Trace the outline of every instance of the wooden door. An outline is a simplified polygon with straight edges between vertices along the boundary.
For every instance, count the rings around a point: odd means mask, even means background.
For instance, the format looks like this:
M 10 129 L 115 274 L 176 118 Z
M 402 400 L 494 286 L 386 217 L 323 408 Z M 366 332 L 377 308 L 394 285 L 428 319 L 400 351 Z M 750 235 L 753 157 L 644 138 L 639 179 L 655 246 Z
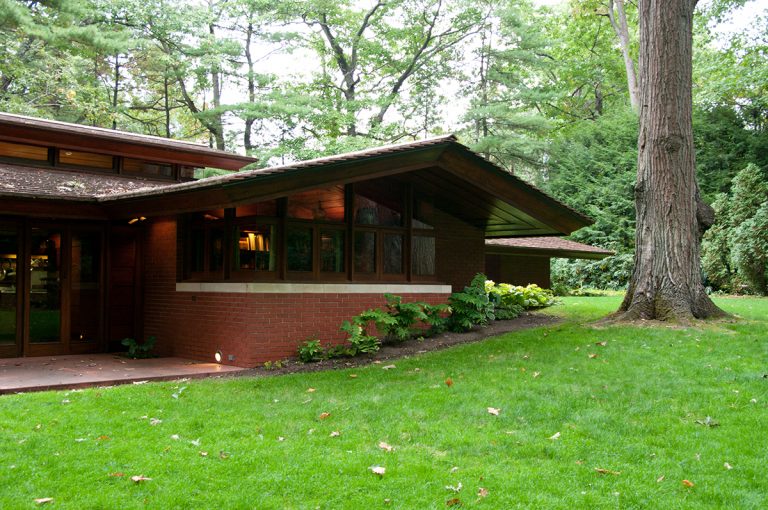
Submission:
M 141 302 L 140 275 L 140 230 L 134 227 L 113 227 L 110 236 L 109 288 L 108 319 L 109 328 L 108 333 L 108 350 L 112 352 L 125 350 L 120 343 L 124 338 L 136 338 L 140 336 L 141 327 L 140 320 Z

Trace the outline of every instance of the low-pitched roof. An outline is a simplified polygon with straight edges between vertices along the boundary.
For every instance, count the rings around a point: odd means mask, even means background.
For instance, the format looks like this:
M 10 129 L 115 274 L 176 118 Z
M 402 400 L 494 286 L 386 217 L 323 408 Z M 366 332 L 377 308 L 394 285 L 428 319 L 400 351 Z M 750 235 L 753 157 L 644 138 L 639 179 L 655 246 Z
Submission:
M 615 252 L 597 247 L 557 237 L 521 237 L 517 238 L 486 239 L 486 253 L 495 253 L 538 255 L 559 258 L 600 259 L 613 255 Z
M 192 166 L 207 166 L 231 170 L 238 170 L 244 166 L 256 162 L 256 158 L 248 157 L 212 148 L 198 143 L 103 128 L 0 112 L 0 140 L 13 141 L 23 143 L 34 143 L 76 150 L 95 151 L 101 153 L 130 157 L 138 157 L 154 161 L 185 164 Z

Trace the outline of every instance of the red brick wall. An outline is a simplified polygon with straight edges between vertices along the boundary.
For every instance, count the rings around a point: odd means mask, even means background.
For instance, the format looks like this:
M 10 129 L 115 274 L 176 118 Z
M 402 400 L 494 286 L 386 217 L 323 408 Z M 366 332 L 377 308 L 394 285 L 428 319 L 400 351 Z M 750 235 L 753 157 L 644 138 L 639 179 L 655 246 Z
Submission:
M 542 257 L 518 255 L 508 255 L 490 254 L 485 257 L 487 274 L 491 280 L 501 283 L 508 283 L 518 285 L 526 285 L 532 283 L 536 284 L 543 288 L 550 288 L 551 284 L 550 279 L 550 257 Z
M 295 356 L 297 346 L 310 337 L 316 336 L 324 342 L 340 342 L 345 336 L 338 329 L 342 322 L 368 308 L 384 306 L 383 294 L 358 294 L 214 293 L 176 292 L 177 235 L 175 218 L 164 218 L 147 221 L 144 250 L 144 271 L 145 281 L 144 318 L 145 336 L 156 335 L 158 353 L 213 362 L 215 350 L 220 349 L 224 356 L 224 363 L 242 366 L 254 366 L 265 361 Z M 435 304 L 447 301 L 448 294 L 401 294 L 407 301 L 423 301 Z M 227 361 L 230 354 L 236 356 L 233 362 Z M 450 240 L 457 250 L 459 243 Z M 461 274 L 458 264 L 453 267 Z M 438 267 L 445 267 L 443 261 Z
M 485 270 L 485 240 L 483 231 L 463 222 L 448 214 L 435 210 L 435 217 L 438 236 L 436 243 L 437 263 L 437 276 L 440 281 L 451 285 L 455 292 L 463 290 L 464 286 L 468 285 L 476 274 Z

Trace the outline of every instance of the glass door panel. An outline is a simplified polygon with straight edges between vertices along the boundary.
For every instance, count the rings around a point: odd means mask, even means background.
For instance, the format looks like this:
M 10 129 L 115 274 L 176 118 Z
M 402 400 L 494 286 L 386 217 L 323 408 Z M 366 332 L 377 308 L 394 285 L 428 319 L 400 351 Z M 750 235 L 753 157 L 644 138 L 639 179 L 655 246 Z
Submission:
M 73 232 L 71 236 L 71 262 L 69 299 L 70 321 L 70 342 L 95 342 L 100 340 L 101 296 L 101 251 L 102 241 L 100 232 Z
M 61 342 L 61 259 L 62 235 L 60 230 L 41 228 L 31 228 L 30 275 L 29 339 L 31 343 Z
M 18 299 L 17 289 L 18 235 L 14 230 L 0 229 L 0 346 L 15 346 L 17 341 L 17 321 Z

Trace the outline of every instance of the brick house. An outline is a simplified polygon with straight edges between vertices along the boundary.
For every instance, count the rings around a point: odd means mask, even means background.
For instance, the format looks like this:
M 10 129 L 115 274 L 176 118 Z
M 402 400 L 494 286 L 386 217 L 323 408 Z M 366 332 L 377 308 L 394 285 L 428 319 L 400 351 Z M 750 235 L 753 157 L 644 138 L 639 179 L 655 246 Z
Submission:
M 157 353 L 210 361 L 217 350 L 223 354 L 223 363 L 248 366 L 294 354 L 297 344 L 313 335 L 325 340 L 340 340 L 339 323 L 364 309 L 382 305 L 384 292 L 433 303 L 444 302 L 453 290 L 459 290 L 486 265 L 486 238 L 500 238 L 566 235 L 590 223 L 589 219 L 499 168 L 447 136 L 262 169 L 236 171 L 256 160 L 191 143 L 0 113 L 0 357 L 55 355 L 120 350 L 121 338 L 157 336 Z M 233 171 L 226 175 L 194 180 L 194 170 L 205 166 Z

